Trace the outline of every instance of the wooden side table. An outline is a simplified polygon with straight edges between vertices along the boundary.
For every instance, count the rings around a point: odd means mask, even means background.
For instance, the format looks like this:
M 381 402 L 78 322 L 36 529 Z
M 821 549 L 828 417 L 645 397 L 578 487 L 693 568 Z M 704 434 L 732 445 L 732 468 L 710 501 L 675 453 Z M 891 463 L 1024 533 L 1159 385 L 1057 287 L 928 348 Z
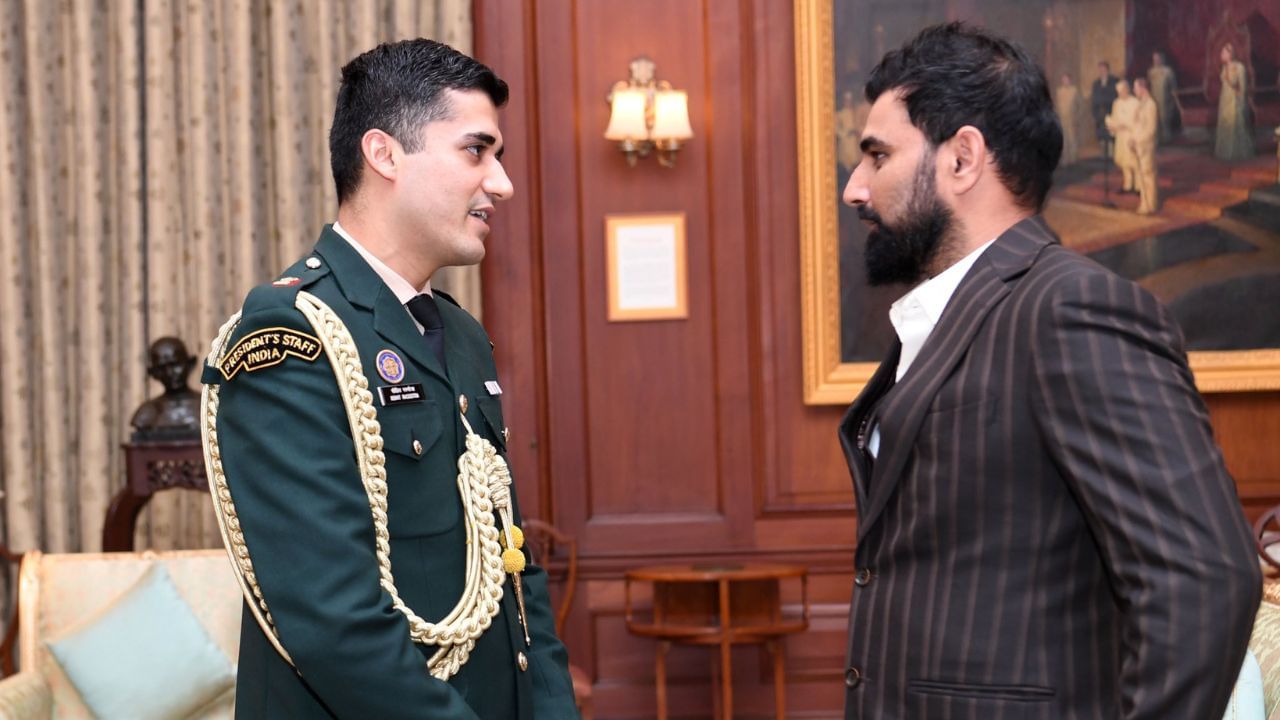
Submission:
M 658 639 L 655 663 L 659 720 L 667 719 L 666 654 L 672 643 L 719 646 L 720 692 L 713 696 L 719 717 L 731 719 L 733 703 L 731 649 L 733 644 L 763 644 L 773 655 L 776 718 L 785 719 L 785 672 L 782 636 L 807 630 L 809 620 L 806 571 L 803 567 L 767 564 L 724 564 L 720 565 L 666 565 L 637 568 L 626 573 L 625 596 L 626 623 L 630 633 Z M 802 612 L 800 617 L 783 617 L 780 586 L 787 579 L 797 579 L 801 586 Z M 631 601 L 632 582 L 652 584 L 653 606 L 651 618 L 637 618 L 633 613 Z
M 103 530 L 103 552 L 133 551 L 136 520 L 142 508 L 156 492 L 171 488 L 184 488 L 207 492 L 208 488 L 205 472 L 202 444 L 198 437 L 191 440 L 140 442 L 128 442 L 123 445 L 126 456 L 126 484 L 114 497 L 108 509 Z

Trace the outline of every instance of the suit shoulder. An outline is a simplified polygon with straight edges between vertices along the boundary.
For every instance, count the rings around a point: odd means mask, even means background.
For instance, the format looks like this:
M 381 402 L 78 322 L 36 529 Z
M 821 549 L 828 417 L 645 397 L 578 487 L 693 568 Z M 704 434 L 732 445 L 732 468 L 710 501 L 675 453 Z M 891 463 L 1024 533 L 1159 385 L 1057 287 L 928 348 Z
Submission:
M 1061 299 L 1079 296 L 1084 296 L 1096 301 L 1105 301 L 1107 297 L 1115 295 L 1118 290 L 1126 295 L 1133 294 L 1150 296 L 1147 292 L 1131 280 L 1124 278 L 1092 259 L 1060 245 L 1046 247 L 1028 274 L 1032 287 Z
M 1047 249 L 1029 277 L 1031 302 L 1026 303 L 1035 318 L 1036 335 L 1043 339 L 1052 333 L 1065 330 L 1073 332 L 1085 328 L 1141 337 L 1153 343 L 1181 350 L 1183 343 L 1180 329 L 1161 302 L 1148 290 L 1074 251 L 1056 246 Z

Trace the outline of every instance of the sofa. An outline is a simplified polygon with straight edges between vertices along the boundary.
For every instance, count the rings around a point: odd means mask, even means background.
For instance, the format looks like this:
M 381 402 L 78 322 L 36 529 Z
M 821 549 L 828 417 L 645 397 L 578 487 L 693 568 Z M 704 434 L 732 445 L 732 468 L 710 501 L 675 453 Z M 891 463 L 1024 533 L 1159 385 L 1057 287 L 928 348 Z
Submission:
M 233 717 L 234 701 L 234 663 L 237 656 L 241 613 L 241 592 L 223 549 L 193 551 L 50 554 L 32 552 L 25 554 L 19 573 L 19 673 L 0 681 L 0 720 L 112 717 L 184 717 L 207 720 Z

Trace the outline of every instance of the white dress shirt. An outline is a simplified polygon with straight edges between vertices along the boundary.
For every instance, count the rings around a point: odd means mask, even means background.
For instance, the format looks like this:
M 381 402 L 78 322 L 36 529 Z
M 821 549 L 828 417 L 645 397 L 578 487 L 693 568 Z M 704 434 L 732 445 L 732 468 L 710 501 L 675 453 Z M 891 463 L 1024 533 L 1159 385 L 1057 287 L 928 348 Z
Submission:
M 420 290 L 414 288 L 412 284 L 370 252 L 350 235 L 336 220 L 332 225 L 333 230 L 353 247 L 392 291 L 399 302 L 403 306 L 420 294 L 432 294 L 429 279 Z M 420 333 L 424 331 L 424 327 L 409 313 Z
M 973 251 L 934 277 L 923 282 L 891 305 L 889 316 L 902 345 L 897 367 L 895 382 L 901 381 L 928 339 L 954 293 L 975 262 L 994 241 L 994 238 Z M 880 437 L 878 423 L 873 429 L 867 447 L 873 458 L 878 456 Z

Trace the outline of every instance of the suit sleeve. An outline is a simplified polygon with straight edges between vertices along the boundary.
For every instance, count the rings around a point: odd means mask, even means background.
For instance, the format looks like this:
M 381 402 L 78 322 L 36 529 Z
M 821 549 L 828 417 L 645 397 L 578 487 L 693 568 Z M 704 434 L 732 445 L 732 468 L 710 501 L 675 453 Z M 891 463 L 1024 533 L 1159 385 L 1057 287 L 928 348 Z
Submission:
M 451 686 L 430 676 L 423 656 L 410 639 L 407 621 L 380 587 L 370 508 L 357 466 L 347 418 L 331 366 L 322 352 L 315 362 L 289 356 L 277 365 L 242 371 L 221 385 L 218 430 L 224 468 L 259 585 L 282 642 L 307 685 L 338 718 L 460 719 L 477 717 Z M 236 339 L 258 329 L 283 327 L 314 335 L 307 321 L 292 307 L 259 311 L 242 319 Z
M 1050 452 L 1081 507 L 1102 554 L 1124 625 L 1120 632 L 1123 704 L 1126 720 L 1220 717 L 1231 693 L 1245 650 L 1260 596 L 1260 571 L 1236 491 L 1213 437 L 1208 414 L 1187 366 L 1180 332 L 1159 303 L 1142 289 L 1107 273 L 1091 272 L 1063 278 L 1040 307 L 1033 335 L 1037 412 Z

